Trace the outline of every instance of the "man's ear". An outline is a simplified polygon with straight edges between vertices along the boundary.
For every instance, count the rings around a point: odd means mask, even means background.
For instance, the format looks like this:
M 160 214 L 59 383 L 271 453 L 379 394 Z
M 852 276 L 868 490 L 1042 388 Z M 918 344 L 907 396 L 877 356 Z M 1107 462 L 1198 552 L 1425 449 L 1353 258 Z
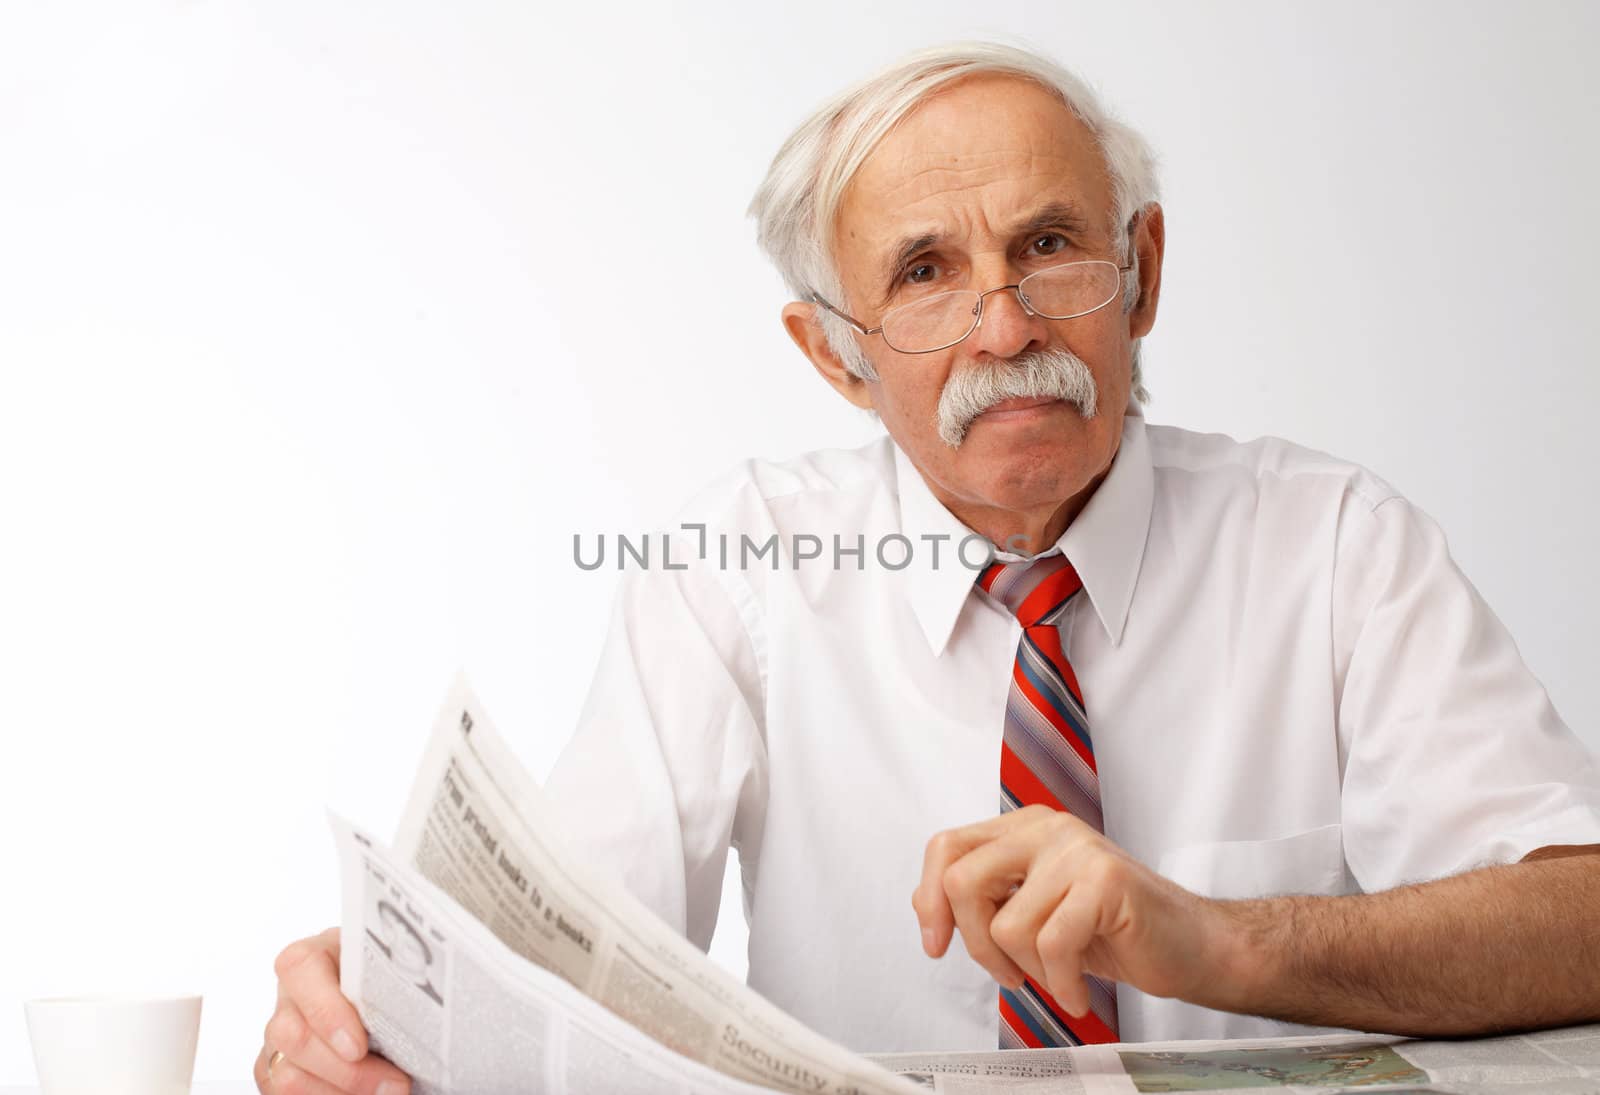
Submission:
M 1159 298 L 1165 239 L 1163 211 L 1158 203 L 1150 203 L 1138 214 L 1133 236 L 1133 249 L 1138 261 L 1139 298 L 1128 316 L 1130 338 L 1135 339 L 1144 337 L 1154 326 Z
M 800 302 L 791 302 L 782 309 L 782 322 L 790 337 L 811 362 L 821 376 L 847 400 L 858 407 L 869 410 L 873 409 L 869 385 L 846 368 L 832 349 L 816 316 L 818 305 Z

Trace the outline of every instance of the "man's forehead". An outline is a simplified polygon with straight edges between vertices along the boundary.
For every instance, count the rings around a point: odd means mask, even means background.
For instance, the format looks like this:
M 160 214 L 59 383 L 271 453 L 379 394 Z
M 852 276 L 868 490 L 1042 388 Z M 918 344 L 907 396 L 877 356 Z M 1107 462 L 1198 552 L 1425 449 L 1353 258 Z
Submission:
M 1042 206 L 1073 207 L 1079 216 L 1098 221 L 1109 215 L 1110 193 L 1103 157 L 1093 134 L 1060 100 L 1031 82 L 1007 79 L 957 85 L 918 105 L 867 157 L 843 196 L 835 226 L 841 250 L 879 249 L 920 234 L 956 235 L 968 229 L 972 218 L 1009 224 L 1033 217 Z
M 1011 147 L 987 149 L 983 151 L 919 148 L 895 159 L 865 164 L 847 192 L 845 204 L 866 208 L 905 207 L 932 200 L 958 202 L 983 198 L 1028 203 L 1042 194 L 1067 188 L 1080 192 L 1079 201 L 1092 197 L 1097 176 L 1103 173 L 1097 150 L 1091 149 L 1089 155 L 1073 154 L 1062 148 L 1043 148 L 1018 142 Z

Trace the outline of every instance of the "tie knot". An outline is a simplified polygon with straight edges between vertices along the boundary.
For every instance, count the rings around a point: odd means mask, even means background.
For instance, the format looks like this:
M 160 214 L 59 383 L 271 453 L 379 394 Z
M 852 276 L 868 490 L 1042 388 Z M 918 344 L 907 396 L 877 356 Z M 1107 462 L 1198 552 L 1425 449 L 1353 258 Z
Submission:
M 1083 586 L 1075 569 L 1064 555 L 1056 554 L 1046 557 L 1009 563 L 995 562 L 986 567 L 977 580 L 978 585 L 1012 612 L 1025 629 L 1043 623 L 1052 623 L 1070 600 Z

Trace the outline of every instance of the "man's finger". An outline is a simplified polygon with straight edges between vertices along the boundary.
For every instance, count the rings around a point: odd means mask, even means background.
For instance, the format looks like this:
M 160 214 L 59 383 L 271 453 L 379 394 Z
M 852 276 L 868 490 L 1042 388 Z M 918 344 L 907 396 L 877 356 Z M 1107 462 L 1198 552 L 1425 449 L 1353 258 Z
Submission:
M 337 949 L 331 950 L 320 941 L 322 936 L 290 944 L 278 957 L 274 967 L 280 981 L 280 999 L 287 998 L 305 1019 L 316 1036 L 347 1062 L 359 1061 L 368 1049 L 366 1031 L 355 1008 L 340 990 Z
M 1035 857 L 1048 838 L 1038 831 L 1013 825 L 1010 831 L 975 848 L 949 866 L 943 876 L 943 888 L 968 953 L 1004 985 L 1014 988 L 1021 984 L 1025 971 L 992 937 L 991 924 L 997 910 L 1010 899 L 1026 879 Z
M 931 957 L 941 957 L 950 943 L 956 923 L 944 886 L 944 875 L 951 865 L 979 846 L 1023 825 L 1037 823 L 1040 819 L 1039 808 L 1028 808 L 1001 814 L 970 825 L 937 833 L 926 845 L 920 882 L 913 894 L 912 903 L 920 925 L 925 952 Z
M 268 1078 L 266 1074 L 266 1067 L 273 1051 L 264 1047 L 258 1055 L 254 1064 L 252 1072 L 253 1078 L 257 1085 L 257 1090 L 265 1095 L 268 1090 Z
M 269 1076 L 264 1061 L 261 1066 L 261 1090 L 269 1095 L 343 1095 L 338 1088 L 300 1068 L 287 1059 L 279 1059 L 272 1065 Z M 267 1049 L 268 1059 L 271 1051 Z
M 1038 983 L 1045 984 L 1045 969 L 1038 950 L 1037 939 L 1039 932 L 1072 885 L 1072 872 L 1059 856 L 1042 863 L 1037 862 L 1017 890 L 1007 898 L 990 923 L 990 935 L 1004 953 Z
M 274 1076 L 286 1064 L 330 1085 L 334 1090 L 361 1095 L 400 1095 L 409 1089 L 409 1079 L 400 1069 L 378 1056 L 370 1055 L 357 1062 L 346 1061 L 316 1035 L 303 1015 L 287 999 L 282 1001 L 266 1028 L 264 1040 L 268 1049 L 282 1052 L 284 1057 L 274 1069 Z
M 1074 884 L 1049 913 L 1037 933 L 1036 944 L 1043 970 L 1043 983 L 1051 995 L 1071 1016 L 1083 1016 L 1090 1008 L 1089 988 L 1084 976 L 1084 955 L 1097 933 L 1105 893 L 1098 881 L 1091 880 Z
M 977 831 L 979 826 L 968 827 L 940 832 L 930 839 L 925 849 L 921 879 L 912 896 L 912 904 L 918 919 L 924 950 L 931 957 L 941 957 L 949 945 L 955 926 L 955 919 L 943 886 L 943 876 L 948 867 L 988 837 Z

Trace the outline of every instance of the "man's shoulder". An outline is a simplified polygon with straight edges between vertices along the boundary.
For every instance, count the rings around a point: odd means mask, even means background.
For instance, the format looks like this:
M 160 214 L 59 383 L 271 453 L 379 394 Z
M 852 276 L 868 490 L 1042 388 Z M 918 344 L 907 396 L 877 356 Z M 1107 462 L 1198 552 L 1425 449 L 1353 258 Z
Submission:
M 1244 442 L 1224 434 L 1195 431 L 1168 425 L 1146 425 L 1152 466 L 1159 482 L 1166 479 L 1170 488 L 1189 493 L 1199 489 L 1225 496 L 1247 493 L 1255 497 L 1291 493 L 1300 498 L 1321 497 L 1330 502 L 1346 500 L 1370 510 L 1402 496 L 1394 487 L 1359 463 L 1275 436 L 1262 436 Z

